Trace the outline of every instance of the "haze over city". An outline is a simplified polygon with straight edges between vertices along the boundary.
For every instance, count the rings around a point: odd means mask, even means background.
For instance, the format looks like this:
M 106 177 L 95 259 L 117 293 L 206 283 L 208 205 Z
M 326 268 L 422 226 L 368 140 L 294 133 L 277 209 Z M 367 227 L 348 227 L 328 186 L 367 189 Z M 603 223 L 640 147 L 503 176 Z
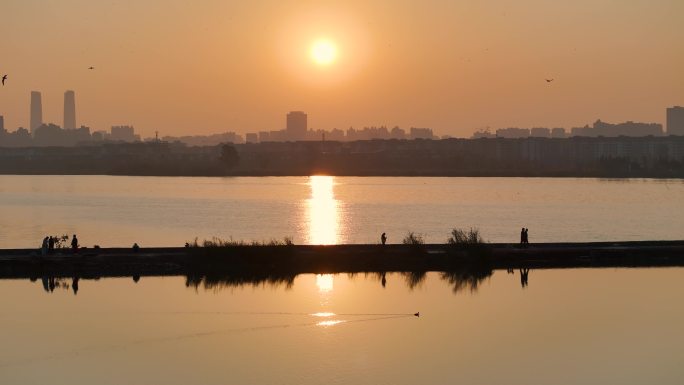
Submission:
M 64 90 L 74 90 L 78 96 L 78 122 L 97 130 L 130 123 L 143 135 L 193 135 L 233 131 L 241 133 L 284 129 L 284 113 L 295 110 L 306 110 L 311 128 L 324 129 L 372 126 L 431 127 L 438 135 L 469 136 L 478 128 L 582 126 L 597 119 L 616 122 L 632 121 L 665 123 L 665 107 L 684 104 L 684 56 L 681 20 L 684 8 L 682 1 L 580 1 L 565 3 L 542 1 L 506 2 L 394 2 L 372 1 L 338 3 L 263 1 L 244 3 L 206 1 L 190 6 L 184 1 L 115 2 L 10 0 L 3 2 L 3 15 L 0 72 L 9 76 L 0 93 L 0 112 L 8 129 L 29 126 L 29 91 L 41 91 L 43 99 L 43 121 L 62 124 Z

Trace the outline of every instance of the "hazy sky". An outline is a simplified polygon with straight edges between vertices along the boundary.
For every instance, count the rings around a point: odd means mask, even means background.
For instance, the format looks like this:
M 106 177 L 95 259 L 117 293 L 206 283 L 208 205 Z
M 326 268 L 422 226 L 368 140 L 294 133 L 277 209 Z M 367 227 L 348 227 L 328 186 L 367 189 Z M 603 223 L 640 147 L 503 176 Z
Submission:
M 469 136 L 477 128 L 585 125 L 595 120 L 664 122 L 666 106 L 684 105 L 684 0 L 605 0 L 351 1 L 311 1 L 142 0 L 120 1 L 66 0 L 3 0 L 0 6 L 0 73 L 10 76 L 0 91 L 0 114 L 5 116 L 5 128 L 28 127 L 30 90 L 42 91 L 44 121 L 62 124 L 63 92 L 69 88 L 76 92 L 77 122 L 97 130 L 120 124 L 132 124 L 144 135 L 202 134 L 227 131 L 251 132 L 284 128 L 286 111 L 306 110 L 310 127 L 329 129 L 372 125 L 432 127 L 439 135 Z M 324 37 L 336 45 L 337 59 L 326 67 L 315 63 L 308 54 L 312 43 Z

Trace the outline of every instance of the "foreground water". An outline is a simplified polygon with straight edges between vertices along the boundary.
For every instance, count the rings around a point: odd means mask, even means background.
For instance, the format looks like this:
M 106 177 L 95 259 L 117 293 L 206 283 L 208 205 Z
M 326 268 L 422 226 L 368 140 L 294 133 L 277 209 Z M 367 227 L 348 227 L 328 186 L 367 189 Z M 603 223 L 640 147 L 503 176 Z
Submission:
M 684 269 L 617 269 L 531 270 L 526 287 L 522 288 L 519 272 L 497 271 L 473 292 L 467 287 L 455 291 L 454 284 L 431 272 L 422 280 L 399 274 L 388 274 L 384 288 L 378 275 L 298 275 L 291 284 L 244 286 L 211 285 L 187 286 L 185 277 L 145 278 L 136 283 L 131 278 L 80 280 L 76 296 L 70 279 L 62 282 L 51 292 L 44 290 L 40 280 L 0 280 L 0 383 L 7 384 L 285 384 L 632 384 L 681 384 L 684 374 L 681 295 L 684 291 Z M 410 315 L 420 310 L 420 318 Z
M 521 226 L 530 228 L 530 242 L 684 239 L 684 180 L 622 180 L 523 178 L 444 178 L 350 177 L 186 178 L 87 176 L 0 176 L 0 248 L 37 247 L 44 236 L 77 233 L 84 246 L 129 246 L 136 242 L 143 246 L 180 246 L 196 237 L 202 239 L 214 237 L 259 240 L 289 236 L 298 244 L 377 243 L 382 232 L 389 234 L 389 243 L 399 243 L 408 230 L 424 234 L 428 242 L 444 242 L 452 227 L 479 227 L 486 239 L 495 242 L 517 242 Z

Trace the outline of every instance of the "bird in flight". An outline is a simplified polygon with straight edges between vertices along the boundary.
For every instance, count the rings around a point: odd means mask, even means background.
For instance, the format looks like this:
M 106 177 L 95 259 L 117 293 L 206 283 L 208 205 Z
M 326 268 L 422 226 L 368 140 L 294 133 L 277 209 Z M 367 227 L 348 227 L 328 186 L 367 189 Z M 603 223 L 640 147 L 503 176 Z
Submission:
M 554 81 L 553 77 L 552 79 L 545 79 L 547 83 L 552 83 L 550 82 Z
M 87 68 L 90 70 L 93 70 L 94 68 L 95 67 L 91 66 Z
M 4 87 L 5 83 L 5 82 L 8 77 L 9 76 L 5 74 L 5 75 L 2 76 L 2 84 Z

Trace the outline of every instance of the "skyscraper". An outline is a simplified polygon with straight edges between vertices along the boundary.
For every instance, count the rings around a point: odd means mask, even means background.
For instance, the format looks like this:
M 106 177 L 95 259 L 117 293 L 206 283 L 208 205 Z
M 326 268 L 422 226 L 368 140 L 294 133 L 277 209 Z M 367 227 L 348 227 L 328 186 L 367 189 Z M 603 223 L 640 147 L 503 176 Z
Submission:
M 287 114 L 287 121 L 286 128 L 287 136 L 289 140 L 302 140 L 306 139 L 307 132 L 308 128 L 307 123 L 307 116 L 304 112 L 300 111 L 292 111 Z
M 36 91 L 31 91 L 30 121 L 30 128 L 31 134 L 38 127 L 43 124 L 42 117 L 42 108 L 41 93 Z
M 74 91 L 67 90 L 64 95 L 64 118 L 63 129 L 76 129 L 75 96 Z
M 676 106 L 667 109 L 667 116 L 666 120 L 667 128 L 667 135 L 675 135 L 684 136 L 684 107 Z

